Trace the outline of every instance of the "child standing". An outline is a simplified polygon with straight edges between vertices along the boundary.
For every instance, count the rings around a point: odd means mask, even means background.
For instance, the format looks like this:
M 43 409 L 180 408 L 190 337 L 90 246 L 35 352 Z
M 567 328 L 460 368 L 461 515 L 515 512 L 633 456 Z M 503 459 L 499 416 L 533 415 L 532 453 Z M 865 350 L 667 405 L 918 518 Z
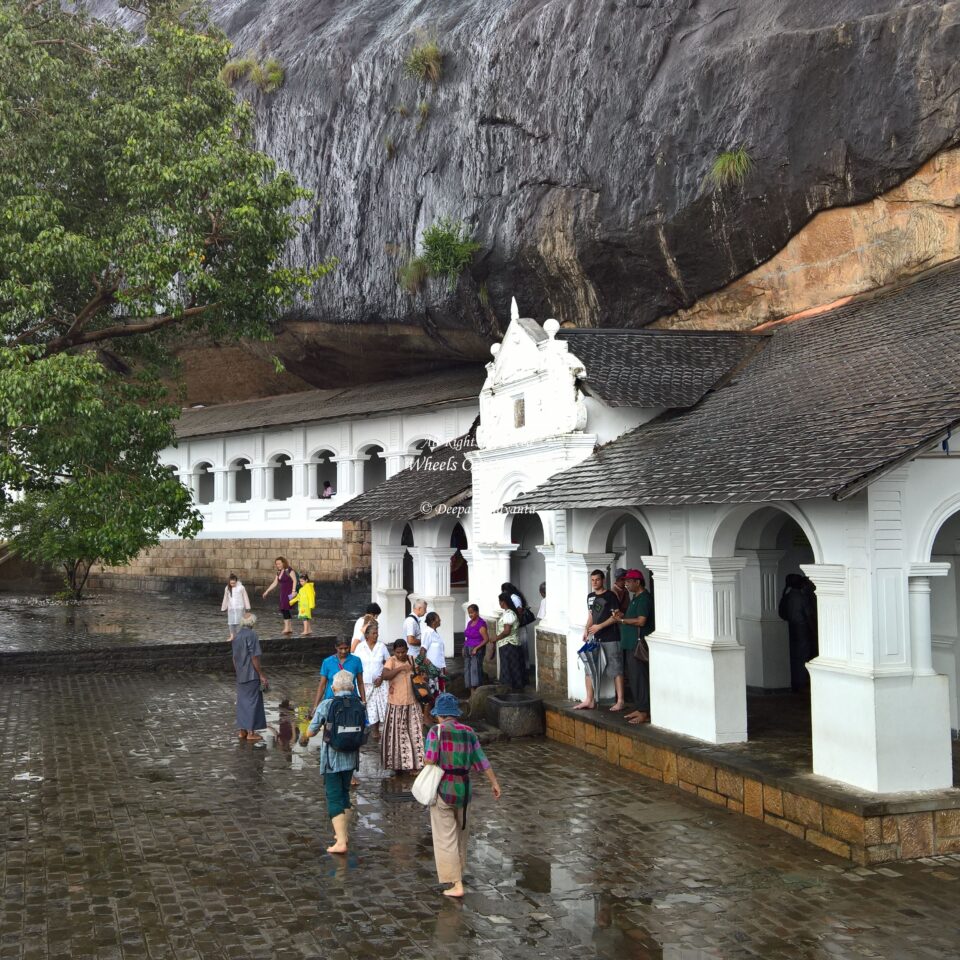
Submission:
M 228 582 L 225 588 L 221 610 L 227 613 L 229 635 L 228 640 L 232 640 L 239 628 L 244 613 L 249 613 L 251 608 L 249 599 L 246 589 L 235 574 L 231 573 L 228 578 Z
M 307 573 L 303 572 L 299 576 L 300 583 L 297 592 L 290 597 L 291 603 L 295 601 L 298 603 L 298 618 L 303 624 L 302 636 L 311 635 L 311 625 L 312 611 L 315 605 L 315 588 Z

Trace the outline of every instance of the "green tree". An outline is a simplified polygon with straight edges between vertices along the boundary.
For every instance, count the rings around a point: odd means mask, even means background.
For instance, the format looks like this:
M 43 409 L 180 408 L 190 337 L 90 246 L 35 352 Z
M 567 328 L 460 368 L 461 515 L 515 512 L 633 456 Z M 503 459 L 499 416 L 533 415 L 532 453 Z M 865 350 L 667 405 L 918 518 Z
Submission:
M 287 247 L 312 211 L 309 194 L 254 146 L 252 106 L 231 92 L 220 76 L 230 57 L 230 43 L 197 8 L 162 0 L 142 0 L 142 29 L 136 35 L 108 26 L 55 0 L 0 1 L 0 415 L 0 529 L 30 559 L 73 565 L 72 587 L 79 592 L 91 562 L 123 563 L 167 529 L 186 537 L 199 527 L 187 493 L 157 462 L 157 451 L 172 442 L 176 409 L 166 404 L 155 374 L 174 348 L 202 341 L 267 337 L 283 311 L 333 267 L 331 262 L 295 269 L 286 260 Z
M 156 543 L 164 532 L 191 538 L 202 526 L 187 489 L 157 460 L 157 452 L 173 442 L 177 407 L 165 402 L 158 383 L 139 377 L 120 377 L 104 368 L 94 354 L 60 354 L 37 361 L 37 347 L 0 350 L 0 408 L 8 412 L 0 424 L 0 477 L 9 498 L 0 511 L 0 534 L 12 540 L 19 554 L 33 561 L 62 567 L 73 595 L 79 599 L 91 566 L 98 561 L 119 565 L 132 559 L 142 548 Z

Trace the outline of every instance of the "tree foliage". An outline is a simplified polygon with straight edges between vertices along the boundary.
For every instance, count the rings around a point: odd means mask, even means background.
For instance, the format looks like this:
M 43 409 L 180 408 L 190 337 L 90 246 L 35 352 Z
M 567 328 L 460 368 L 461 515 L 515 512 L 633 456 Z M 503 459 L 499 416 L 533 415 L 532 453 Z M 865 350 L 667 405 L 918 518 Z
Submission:
M 59 0 L 0 1 L 0 437 L 0 530 L 30 560 L 64 565 L 78 593 L 92 562 L 123 563 L 167 530 L 191 537 L 200 527 L 187 490 L 156 461 L 159 450 L 173 442 L 176 408 L 168 404 L 152 373 L 173 347 L 203 339 L 267 338 L 283 310 L 331 269 L 331 262 L 295 269 L 284 260 L 288 245 L 311 212 L 308 194 L 253 145 L 253 110 L 220 79 L 230 53 L 230 42 L 193 6 L 162 0 L 126 4 L 143 16 L 137 35 L 103 24 Z
M 31 561 L 62 566 L 75 596 L 79 596 L 91 565 L 98 560 L 111 564 L 125 564 L 143 548 L 156 543 L 165 531 L 189 538 L 202 526 L 189 494 L 176 477 L 158 462 L 157 452 L 174 442 L 174 423 L 179 409 L 163 401 L 162 388 L 147 378 L 122 378 L 104 368 L 94 354 L 60 354 L 37 361 L 38 347 L 0 350 L 0 408 L 5 412 L 0 427 L 0 478 L 8 498 L 0 513 L 0 534 L 14 541 L 18 552 Z
M 153 3 L 147 9 L 143 40 L 62 8 L 57 0 L 28 3 L 0 1 L 0 279 L 0 324 L 8 345 L 42 345 L 47 355 L 89 344 L 108 344 L 121 353 L 135 352 L 135 338 L 154 333 L 153 346 L 169 328 L 215 337 L 266 336 L 282 309 L 330 268 L 296 269 L 283 263 L 285 248 L 298 232 L 301 215 L 309 215 L 306 193 L 268 157 L 253 148 L 252 110 L 219 79 L 230 53 L 230 42 L 195 13 L 175 17 L 169 4 Z

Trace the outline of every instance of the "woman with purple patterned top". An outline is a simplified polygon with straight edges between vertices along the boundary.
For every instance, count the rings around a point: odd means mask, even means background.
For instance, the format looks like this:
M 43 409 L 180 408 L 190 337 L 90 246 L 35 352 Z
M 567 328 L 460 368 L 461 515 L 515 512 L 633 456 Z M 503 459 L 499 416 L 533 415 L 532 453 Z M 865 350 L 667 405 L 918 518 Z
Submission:
M 490 642 L 486 622 L 479 614 L 479 607 L 475 604 L 470 604 L 467 608 L 468 619 L 464 632 L 464 683 L 469 693 L 483 685 L 484 681 L 483 664 L 483 659 L 485 648 Z
M 275 578 L 268 588 L 263 592 L 263 598 L 279 586 L 279 610 L 284 622 L 282 635 L 292 635 L 291 612 L 290 598 L 296 592 L 296 581 L 294 572 L 284 557 L 276 557 L 275 562 Z

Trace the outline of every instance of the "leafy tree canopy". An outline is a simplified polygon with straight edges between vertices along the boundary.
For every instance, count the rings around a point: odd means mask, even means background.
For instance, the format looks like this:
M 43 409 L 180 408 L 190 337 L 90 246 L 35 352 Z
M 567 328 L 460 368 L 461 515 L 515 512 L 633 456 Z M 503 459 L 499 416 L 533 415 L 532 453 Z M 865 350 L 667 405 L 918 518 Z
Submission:
M 309 195 L 254 146 L 252 110 L 219 77 L 230 55 L 230 44 L 198 8 L 164 0 L 142 0 L 142 31 L 138 36 L 102 23 L 57 0 L 0 0 L 0 485 L 0 531 L 33 561 L 63 564 L 78 592 L 91 562 L 124 563 L 166 530 L 192 537 L 200 524 L 187 492 L 157 461 L 158 451 L 173 442 L 176 408 L 167 404 L 153 372 L 174 345 L 204 339 L 266 338 L 282 310 L 327 272 L 333 263 L 294 269 L 283 257 L 310 210 Z
M 330 268 L 297 269 L 284 264 L 283 256 L 304 215 L 309 215 L 308 194 L 253 145 L 252 110 L 219 79 L 230 53 L 230 42 L 196 11 L 178 15 L 169 2 L 147 5 L 143 39 L 62 8 L 58 0 L 0 3 L 0 327 L 8 345 L 41 344 L 46 355 L 96 343 L 129 354 L 144 346 L 141 336 L 176 328 L 179 336 L 192 330 L 214 338 L 269 335 L 269 324 L 291 300 Z

